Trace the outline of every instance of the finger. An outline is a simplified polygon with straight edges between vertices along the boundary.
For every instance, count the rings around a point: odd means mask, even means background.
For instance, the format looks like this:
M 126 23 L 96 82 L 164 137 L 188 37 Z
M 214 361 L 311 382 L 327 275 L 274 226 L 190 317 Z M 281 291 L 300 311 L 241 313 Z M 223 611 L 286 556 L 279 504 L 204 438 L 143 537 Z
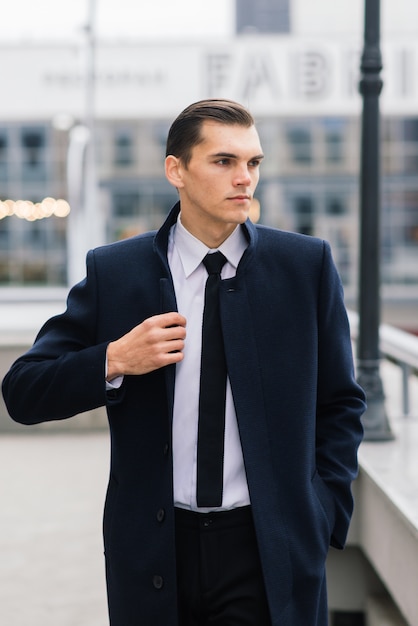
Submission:
M 186 318 L 177 312 L 170 312 L 159 316 L 163 326 L 165 327 L 176 326 L 186 326 Z
M 179 340 L 177 341 L 172 341 L 167 344 L 165 350 L 168 353 L 183 352 L 184 348 L 184 342 L 183 342 Z
M 183 352 L 178 350 L 179 351 L 173 351 L 166 353 L 165 357 L 162 360 L 161 366 L 163 367 L 164 366 L 178 363 L 183 360 L 184 357 Z
M 175 326 L 171 326 L 164 329 L 164 339 L 168 341 L 170 341 L 180 339 L 184 340 L 186 336 L 186 330 L 184 326 L 180 326 L 176 325 Z

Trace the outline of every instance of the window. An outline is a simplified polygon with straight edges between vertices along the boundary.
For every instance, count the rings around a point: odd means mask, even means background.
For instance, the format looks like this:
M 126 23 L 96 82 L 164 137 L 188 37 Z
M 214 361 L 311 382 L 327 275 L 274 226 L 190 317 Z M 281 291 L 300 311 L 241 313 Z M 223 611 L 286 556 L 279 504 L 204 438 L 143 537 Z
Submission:
M 28 181 L 45 181 L 46 177 L 46 138 L 45 129 L 41 128 L 27 128 L 22 130 L 21 134 L 22 156 L 22 174 L 23 182 Z
M 41 221 L 28 222 L 30 223 L 25 224 L 24 235 L 23 234 L 24 244 L 26 249 L 37 250 L 46 250 L 47 248 L 46 242 L 47 232 L 44 225 Z
M 294 208 L 296 228 L 297 232 L 308 235 L 312 235 L 314 229 L 313 218 L 314 206 L 312 197 L 307 195 L 308 196 L 300 196 L 295 198 L 293 204 Z
M 139 192 L 116 192 L 113 197 L 114 215 L 120 217 L 136 217 L 139 213 Z
M 0 132 L 0 163 L 4 162 L 6 160 L 7 148 L 7 137 L 5 132 Z
M 66 285 L 66 224 L 64 219 L 56 217 L 50 217 L 44 220 L 29 222 L 25 220 L 19 220 L 13 217 L 0 220 L 0 285 Z
M 312 161 L 312 143 L 310 130 L 306 128 L 296 128 L 296 127 L 288 130 L 287 136 L 290 147 L 292 160 L 297 163 L 302 164 L 310 164 Z
M 414 247 L 418 251 L 418 191 L 414 190 L 404 192 L 404 239 L 405 245 Z M 418 268 L 417 273 L 418 275 Z
M 346 202 L 344 198 L 340 196 L 333 196 L 326 197 L 325 205 L 326 215 L 339 216 L 346 214 L 347 212 Z
M 119 131 L 115 137 L 114 150 L 114 162 L 116 166 L 123 167 L 127 167 L 133 164 L 134 160 L 133 153 L 133 143 L 131 133 L 128 131 Z
M 25 164 L 33 168 L 39 166 L 43 160 L 44 155 L 45 139 L 44 133 L 41 129 L 35 130 L 22 130 L 22 143 L 24 155 L 24 160 Z
M 9 219 L 7 218 L 2 218 L 4 219 L 0 219 L 0 251 L 7 250 L 9 249 L 9 229 L 8 227 L 9 223 Z
M 328 119 L 324 119 L 325 152 L 325 158 L 327 163 L 342 163 L 344 158 L 344 125 L 343 120 L 330 118 Z
M 390 283 L 418 284 L 418 190 L 412 186 L 408 189 L 403 189 L 404 181 L 384 191 L 382 201 L 383 211 L 382 230 L 383 238 L 382 242 L 383 276 L 385 282 Z
M 326 161 L 329 163 L 341 163 L 343 160 L 343 141 L 342 137 L 339 133 L 333 132 L 328 132 L 326 135 Z
M 257 0 L 257 3 L 252 0 L 236 0 L 236 28 L 238 33 L 254 32 L 267 33 L 290 33 L 290 0 Z
M 5 131 L 0 131 L 0 180 L 3 181 L 7 180 L 7 150 L 8 146 L 7 135 Z
M 412 118 L 403 120 L 403 133 L 405 161 L 405 170 L 408 172 L 418 172 L 418 118 Z

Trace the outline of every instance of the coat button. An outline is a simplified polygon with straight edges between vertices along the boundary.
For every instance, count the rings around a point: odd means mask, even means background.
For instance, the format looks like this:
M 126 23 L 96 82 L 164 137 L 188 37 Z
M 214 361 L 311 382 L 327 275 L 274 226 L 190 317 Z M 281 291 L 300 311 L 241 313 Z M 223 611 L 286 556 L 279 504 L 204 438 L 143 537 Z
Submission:
M 164 446 L 163 451 L 164 456 L 167 456 L 169 451 L 169 445 L 167 442 Z
M 158 510 L 157 515 L 157 521 L 162 523 L 165 518 L 165 510 L 162 508 Z
M 153 584 L 154 588 L 158 590 L 162 589 L 163 585 L 163 581 L 164 583 L 162 576 L 158 575 L 154 575 L 153 578 Z

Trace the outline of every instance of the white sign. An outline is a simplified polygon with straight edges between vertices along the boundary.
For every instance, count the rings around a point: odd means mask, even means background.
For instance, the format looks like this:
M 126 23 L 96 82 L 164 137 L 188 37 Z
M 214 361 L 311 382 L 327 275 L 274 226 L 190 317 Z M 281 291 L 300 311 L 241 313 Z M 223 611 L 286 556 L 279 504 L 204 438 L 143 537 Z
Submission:
M 96 59 L 94 108 L 97 117 L 110 119 L 171 118 L 189 103 L 207 97 L 229 97 L 247 105 L 257 116 L 298 115 L 356 115 L 362 107 L 358 89 L 361 51 L 351 41 L 309 40 L 287 36 L 242 37 L 215 43 L 188 44 L 98 45 L 96 51 Z M 21 48 L 12 46 L 0 48 L 0 121 L 48 119 L 60 113 L 67 113 L 83 119 L 86 109 L 86 52 L 74 46 L 39 46 Z M 384 68 L 381 75 L 384 85 L 381 100 L 382 112 L 395 115 L 418 115 L 418 44 L 414 41 L 391 42 L 382 46 Z

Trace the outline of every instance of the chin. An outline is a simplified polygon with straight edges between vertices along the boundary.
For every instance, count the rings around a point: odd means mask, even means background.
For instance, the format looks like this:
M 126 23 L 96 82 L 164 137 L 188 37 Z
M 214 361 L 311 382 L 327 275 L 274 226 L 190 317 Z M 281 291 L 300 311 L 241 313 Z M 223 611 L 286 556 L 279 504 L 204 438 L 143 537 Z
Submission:
M 247 219 L 249 215 L 249 211 L 247 210 L 243 210 L 243 211 L 238 213 L 233 221 L 237 224 L 241 224 L 245 222 Z

